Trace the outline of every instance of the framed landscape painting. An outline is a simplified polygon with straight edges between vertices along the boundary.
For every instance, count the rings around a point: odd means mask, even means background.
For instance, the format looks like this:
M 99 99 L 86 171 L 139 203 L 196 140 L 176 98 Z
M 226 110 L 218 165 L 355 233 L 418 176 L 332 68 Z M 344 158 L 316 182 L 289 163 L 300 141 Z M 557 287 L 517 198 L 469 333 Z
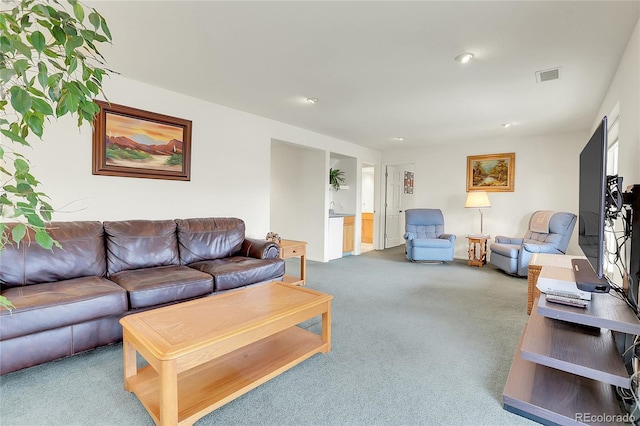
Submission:
M 177 180 L 189 181 L 190 175 L 191 137 L 192 121 L 155 113 L 134 108 L 96 100 L 96 104 L 100 106 L 100 111 L 94 119 L 93 134 L 93 174 L 102 175 Z
M 514 192 L 515 163 L 515 153 L 502 153 L 496 154 L 473 156 L 467 156 L 467 191 L 480 190 L 491 192 Z

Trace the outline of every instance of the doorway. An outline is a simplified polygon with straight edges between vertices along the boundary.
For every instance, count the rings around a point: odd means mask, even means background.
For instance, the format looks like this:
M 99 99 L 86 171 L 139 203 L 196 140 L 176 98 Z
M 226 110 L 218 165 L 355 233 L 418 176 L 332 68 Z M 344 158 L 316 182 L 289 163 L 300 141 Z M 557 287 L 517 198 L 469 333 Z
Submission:
M 414 207 L 414 202 L 413 194 L 414 186 L 414 171 L 415 167 L 413 163 L 405 163 L 407 164 L 387 165 L 385 169 L 385 187 L 384 218 L 384 248 L 390 248 L 405 244 L 403 239 L 405 224 L 405 219 L 404 210 Z
M 373 250 L 374 248 L 374 230 L 375 198 L 375 170 L 374 165 L 363 163 L 362 170 L 361 203 L 361 253 Z

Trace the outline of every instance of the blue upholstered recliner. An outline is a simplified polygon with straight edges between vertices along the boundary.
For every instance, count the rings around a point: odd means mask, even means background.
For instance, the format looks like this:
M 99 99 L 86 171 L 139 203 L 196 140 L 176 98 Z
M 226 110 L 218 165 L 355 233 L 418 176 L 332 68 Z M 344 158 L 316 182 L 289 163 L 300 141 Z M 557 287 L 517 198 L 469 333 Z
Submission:
M 565 254 L 567 248 L 571 238 L 576 221 L 576 215 L 568 212 L 558 212 L 538 211 L 533 213 L 529 222 L 529 228 L 523 238 L 513 238 L 501 236 L 495 236 L 495 243 L 490 245 L 490 263 L 509 274 L 519 276 L 527 276 L 529 263 L 533 253 Z
M 444 233 L 444 218 L 441 210 L 437 209 L 407 209 L 405 212 L 405 231 L 404 238 L 406 241 L 406 254 L 408 259 L 412 261 L 452 261 L 454 257 L 454 245 L 456 237 L 455 235 Z

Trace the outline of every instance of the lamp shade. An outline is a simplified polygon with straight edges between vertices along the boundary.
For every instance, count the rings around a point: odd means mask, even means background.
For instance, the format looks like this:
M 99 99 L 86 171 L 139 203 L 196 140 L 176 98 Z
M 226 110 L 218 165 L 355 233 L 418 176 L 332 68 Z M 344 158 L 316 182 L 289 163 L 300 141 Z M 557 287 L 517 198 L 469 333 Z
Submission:
M 486 191 L 469 191 L 465 204 L 465 208 L 490 208 L 491 206 L 488 196 Z

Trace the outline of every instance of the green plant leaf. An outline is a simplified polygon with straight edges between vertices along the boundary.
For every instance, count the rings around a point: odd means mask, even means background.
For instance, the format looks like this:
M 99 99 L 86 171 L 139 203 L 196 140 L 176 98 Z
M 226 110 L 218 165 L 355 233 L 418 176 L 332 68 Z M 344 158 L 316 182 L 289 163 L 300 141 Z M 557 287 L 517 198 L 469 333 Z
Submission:
M 51 32 L 57 43 L 57 44 L 61 45 L 65 43 L 66 41 L 66 34 L 62 28 L 61 27 L 56 25 L 51 28 Z
M 77 2 L 73 2 L 73 11 L 75 16 L 80 23 L 84 20 L 85 14 L 83 7 Z
M 100 17 L 101 25 L 103 32 L 108 39 L 110 40 L 113 39 L 106 21 L 105 20 L 101 15 Z
M 100 16 L 94 9 L 89 15 L 88 18 L 90 22 L 96 30 L 100 27 L 100 21 L 101 23 Z
M 28 39 L 29 41 L 36 50 L 40 53 L 42 53 L 46 46 L 46 41 L 44 35 L 39 31 L 34 31 Z
M 19 52 L 27 58 L 30 59 L 32 58 L 32 51 L 30 47 L 23 43 L 19 40 L 13 39 L 12 42 L 12 46 Z
M 0 51 L 6 53 L 12 52 L 14 49 L 10 39 L 4 35 L 0 36 Z
M 69 56 L 74 52 L 75 48 L 76 49 L 84 44 L 84 39 L 80 36 L 74 35 L 70 37 L 65 46 L 65 51 L 68 57 Z
M 23 115 L 27 113 L 31 107 L 32 101 L 31 97 L 27 91 L 18 86 L 14 86 L 10 88 L 11 100 L 11 104 L 14 109 L 18 112 Z
M 30 67 L 29 61 L 25 59 L 19 59 L 14 62 L 13 67 L 13 68 L 18 75 L 24 75 L 26 70 Z
M 65 100 L 67 96 L 68 95 L 64 95 L 59 98 L 59 99 L 57 103 L 56 110 L 56 117 L 60 117 L 68 113 L 69 111 L 66 104 Z
M 86 87 L 93 93 L 97 95 L 100 93 L 100 89 L 97 84 L 96 84 L 90 80 L 86 82 Z
M 33 6 L 31 10 L 38 15 L 44 17 L 49 18 L 50 14 L 48 9 L 45 5 L 39 4 L 37 4 Z
M 3 83 L 7 83 L 17 74 L 14 69 L 9 68 L 0 68 L 0 81 Z
M 14 160 L 14 166 L 17 172 L 21 173 L 28 172 L 30 168 L 28 162 L 22 159 L 18 158 L 19 159 Z
M 27 216 L 28 223 L 36 227 L 43 228 L 45 227 L 45 222 L 34 212 L 34 213 Z
M 41 138 L 43 134 L 43 128 L 44 120 L 43 116 L 39 113 L 31 113 L 28 118 L 28 125 L 32 132 Z
M 25 225 L 21 223 L 12 228 L 12 239 L 18 246 L 26 234 L 27 229 L 26 225 Z
M 32 109 L 46 116 L 54 115 L 53 114 L 53 110 L 50 104 L 43 100 L 38 98 L 32 98 Z
M 48 70 L 46 65 L 44 62 L 40 61 L 38 64 L 38 80 L 43 89 L 46 89 L 48 86 Z
M 35 238 L 37 243 L 42 247 L 46 249 L 51 250 L 54 244 L 54 241 L 48 233 L 44 230 L 40 230 L 35 233 Z
M 0 132 L 15 142 L 19 143 L 22 145 L 26 146 L 30 146 L 28 142 L 25 139 L 14 132 L 6 129 L 0 129 Z
M 67 72 L 68 75 L 70 75 L 77 69 L 78 63 L 77 57 L 73 56 L 69 62 Z

